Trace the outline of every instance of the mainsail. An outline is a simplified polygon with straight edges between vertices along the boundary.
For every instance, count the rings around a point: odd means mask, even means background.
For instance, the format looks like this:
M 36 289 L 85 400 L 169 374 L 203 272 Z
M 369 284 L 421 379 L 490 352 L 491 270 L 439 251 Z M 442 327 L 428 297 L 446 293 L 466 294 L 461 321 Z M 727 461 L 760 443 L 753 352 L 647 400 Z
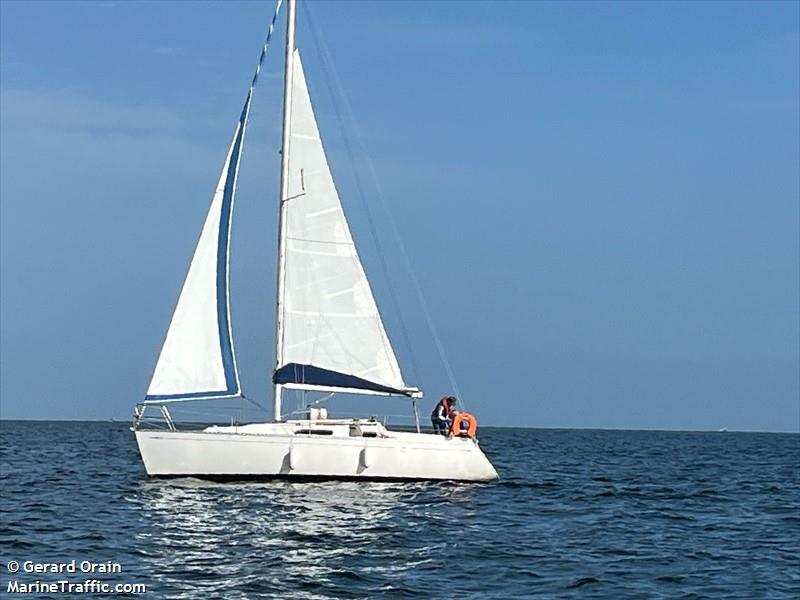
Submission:
M 231 223 L 238 171 L 252 93 L 251 89 L 236 127 L 219 180 L 186 277 L 145 399 L 157 401 L 200 398 L 231 397 L 240 395 L 240 386 L 232 339 L 229 298 L 229 258 Z
M 381 394 L 418 395 L 418 390 L 406 386 L 352 238 L 322 145 L 299 54 L 295 48 L 292 63 L 292 82 L 288 148 L 288 191 L 284 201 L 284 268 L 283 295 L 279 304 L 279 354 L 273 382 L 289 388 Z

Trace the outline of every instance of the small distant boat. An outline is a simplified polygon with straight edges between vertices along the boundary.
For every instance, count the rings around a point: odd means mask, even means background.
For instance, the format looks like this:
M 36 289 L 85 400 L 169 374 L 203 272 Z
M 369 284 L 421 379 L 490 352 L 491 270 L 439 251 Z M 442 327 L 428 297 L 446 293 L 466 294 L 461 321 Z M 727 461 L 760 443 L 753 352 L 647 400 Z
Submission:
M 423 391 L 406 384 L 355 246 L 323 148 L 299 52 L 295 45 L 296 0 L 288 0 L 284 81 L 277 273 L 273 422 L 208 427 L 198 430 L 181 430 L 173 420 L 168 407 L 179 402 L 243 398 L 234 349 L 229 300 L 229 249 L 237 178 L 254 90 L 275 23 L 274 18 L 225 160 L 224 165 L 144 401 L 136 406 L 133 428 L 147 475 L 160 476 L 406 479 L 489 481 L 498 475 L 473 436 L 426 434 L 417 432 L 391 431 L 376 419 L 329 419 L 325 410 L 309 411 L 305 419 L 286 419 L 282 411 L 283 390 L 403 396 L 415 403 Z M 160 429 L 148 428 L 147 409 L 157 409 L 165 425 Z
M 718 432 L 728 432 L 728 429 L 724 427 L 718 430 Z

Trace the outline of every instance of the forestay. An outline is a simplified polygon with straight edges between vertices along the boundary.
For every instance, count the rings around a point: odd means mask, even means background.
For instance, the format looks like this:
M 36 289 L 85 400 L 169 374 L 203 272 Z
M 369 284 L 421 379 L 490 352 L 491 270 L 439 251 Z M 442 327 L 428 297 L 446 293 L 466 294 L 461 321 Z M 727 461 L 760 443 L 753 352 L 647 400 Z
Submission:
M 357 252 L 326 158 L 309 95 L 299 54 L 296 49 L 293 62 L 288 163 L 288 193 L 285 199 L 285 234 L 284 295 L 280 305 L 283 337 L 274 382 L 290 388 L 343 391 L 367 393 L 416 395 L 418 391 L 405 385 L 395 354 L 388 338 L 369 284 Z

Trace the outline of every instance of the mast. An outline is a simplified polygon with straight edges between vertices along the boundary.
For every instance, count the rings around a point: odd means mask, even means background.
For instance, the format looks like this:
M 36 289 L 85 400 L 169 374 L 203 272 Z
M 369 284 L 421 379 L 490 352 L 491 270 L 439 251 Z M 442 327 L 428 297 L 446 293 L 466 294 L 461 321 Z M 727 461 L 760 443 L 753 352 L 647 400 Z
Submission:
M 281 151 L 280 192 L 279 201 L 278 234 L 276 299 L 276 312 L 275 371 L 281 366 L 283 357 L 283 310 L 285 279 L 286 237 L 286 202 L 288 197 L 290 128 L 293 66 L 295 45 L 295 19 L 296 0 L 287 0 L 287 21 L 285 55 L 282 140 Z M 277 383 L 274 386 L 273 409 L 273 421 L 281 421 L 282 385 Z

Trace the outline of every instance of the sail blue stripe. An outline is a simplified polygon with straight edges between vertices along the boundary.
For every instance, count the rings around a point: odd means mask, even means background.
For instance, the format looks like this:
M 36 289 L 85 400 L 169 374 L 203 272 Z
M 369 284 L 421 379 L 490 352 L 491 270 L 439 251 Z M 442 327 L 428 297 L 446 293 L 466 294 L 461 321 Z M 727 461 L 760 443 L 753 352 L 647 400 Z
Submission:
M 227 387 L 224 394 L 233 394 L 238 393 L 238 381 L 232 347 L 228 315 L 228 253 L 231 221 L 236 179 L 248 114 L 250 105 L 251 93 L 248 93 L 244 107 L 240 117 L 238 129 L 228 166 L 222 201 L 218 239 L 217 266 L 217 304 L 220 347 Z
M 217 267 L 217 303 L 219 339 L 227 389 L 219 394 L 226 395 L 239 393 L 235 360 L 233 354 L 228 315 L 228 252 L 234 195 L 240 157 L 252 96 L 266 56 L 282 1 L 278 0 L 268 31 L 266 39 L 260 53 L 256 69 L 240 116 L 238 130 L 229 162 L 222 202 L 218 242 Z
M 176 394 L 148 395 L 145 396 L 145 400 L 170 400 L 192 398 L 226 397 L 237 397 L 239 396 L 238 392 L 220 391 L 209 391 L 207 392 L 195 392 Z

